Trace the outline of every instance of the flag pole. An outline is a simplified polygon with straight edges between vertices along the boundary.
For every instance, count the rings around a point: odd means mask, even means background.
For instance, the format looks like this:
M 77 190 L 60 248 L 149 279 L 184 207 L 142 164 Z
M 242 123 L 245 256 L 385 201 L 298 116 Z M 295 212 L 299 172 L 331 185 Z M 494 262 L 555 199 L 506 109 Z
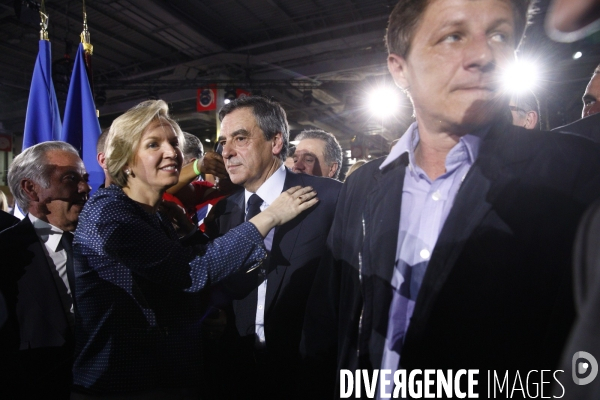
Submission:
M 104 172 L 97 161 L 96 145 L 101 132 L 98 117 L 98 112 L 95 105 L 92 89 L 92 81 L 91 56 L 93 49 L 91 44 L 87 21 L 87 15 L 84 1 L 83 8 L 83 30 L 75 59 L 69 86 L 65 108 L 63 129 L 61 137 L 63 141 L 70 143 L 79 151 L 89 177 L 89 183 L 92 187 L 92 194 L 104 183 L 105 177 Z
M 86 67 L 88 79 L 92 93 L 92 96 L 94 96 L 93 75 L 92 64 L 93 46 L 90 39 L 90 33 L 88 29 L 87 14 L 85 4 L 85 0 L 83 0 L 83 30 L 80 36 L 83 46 L 85 54 L 84 55 L 84 59 Z
M 52 72 L 51 43 L 49 39 L 48 29 L 49 17 L 45 8 L 45 2 L 42 0 L 39 11 L 40 19 L 40 31 L 39 50 L 34 67 L 30 89 L 23 133 L 23 150 L 36 144 L 47 141 L 59 140 L 62 127 L 59 110 L 54 87 L 52 80 Z
M 44 0 L 42 0 L 41 3 L 40 12 L 39 10 L 41 20 L 40 25 L 41 28 L 40 33 L 40 40 L 42 40 L 49 41 L 48 30 L 47 32 L 48 25 L 48 21 L 49 17 L 46 13 Z

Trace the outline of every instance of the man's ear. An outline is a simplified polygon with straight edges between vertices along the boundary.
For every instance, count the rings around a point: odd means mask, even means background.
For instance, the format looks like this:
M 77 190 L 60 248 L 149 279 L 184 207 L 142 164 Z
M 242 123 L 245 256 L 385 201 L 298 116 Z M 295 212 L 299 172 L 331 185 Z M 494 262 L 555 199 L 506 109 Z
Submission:
M 272 141 L 272 154 L 278 157 L 282 150 L 283 144 L 283 139 L 282 134 L 279 132 L 273 136 Z
M 328 172 L 327 177 L 332 178 L 334 177 L 339 167 L 339 165 L 337 162 L 333 162 L 328 168 L 329 169 Z
M 527 112 L 525 126 L 523 126 L 527 129 L 535 129 L 538 124 L 538 114 L 534 111 Z
M 103 170 L 105 170 L 107 169 L 106 162 L 106 158 L 105 153 L 101 152 L 99 153 L 97 153 L 97 161 Z
M 402 57 L 398 55 L 390 53 L 387 60 L 388 65 L 388 69 L 393 78 L 396 85 L 403 90 L 407 90 L 410 86 L 407 77 L 407 65 L 406 60 Z
M 38 190 L 38 185 L 34 182 L 28 179 L 24 179 L 20 181 L 20 186 L 22 190 L 30 201 L 38 202 L 39 201 Z

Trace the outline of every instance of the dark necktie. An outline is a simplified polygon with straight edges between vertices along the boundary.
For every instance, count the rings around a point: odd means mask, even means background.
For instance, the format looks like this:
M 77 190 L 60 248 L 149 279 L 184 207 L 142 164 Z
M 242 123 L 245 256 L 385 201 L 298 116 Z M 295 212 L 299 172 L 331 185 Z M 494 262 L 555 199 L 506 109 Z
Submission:
M 263 200 L 256 194 L 252 194 L 248 200 L 248 204 L 246 217 L 245 221 L 248 221 L 255 216 L 261 212 L 260 208 L 263 203 Z
M 69 232 L 64 232 L 62 236 L 61 241 L 62 246 L 66 253 L 67 258 L 66 265 L 66 269 L 71 295 L 74 303 L 75 295 L 75 278 L 74 274 L 73 253 L 72 245 L 73 239 L 73 235 Z

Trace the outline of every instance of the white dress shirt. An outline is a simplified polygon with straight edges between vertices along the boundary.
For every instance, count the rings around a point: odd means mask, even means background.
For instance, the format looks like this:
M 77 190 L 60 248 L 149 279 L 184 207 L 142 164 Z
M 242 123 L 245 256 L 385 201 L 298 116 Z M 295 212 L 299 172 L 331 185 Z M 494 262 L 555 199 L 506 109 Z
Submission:
M 67 254 L 61 243 L 62 236 L 64 231 L 30 214 L 28 216 L 40 241 L 43 245 L 44 251 L 49 264 L 52 268 L 53 276 L 61 297 L 62 304 L 70 324 L 74 324 L 74 318 L 72 301 L 66 266 L 67 260 Z
M 260 207 L 261 213 L 282 193 L 286 176 L 285 166 L 283 164 L 257 189 L 256 194 L 264 201 Z M 255 323 L 256 346 L 260 348 L 265 346 L 264 320 L 265 304 L 267 285 L 266 272 L 267 264 L 260 267 L 265 278 L 258 288 L 258 298 Z M 264 240 L 266 251 L 270 253 L 273 243 L 274 229 L 271 229 Z M 248 213 L 248 200 L 253 193 L 245 189 L 245 212 Z

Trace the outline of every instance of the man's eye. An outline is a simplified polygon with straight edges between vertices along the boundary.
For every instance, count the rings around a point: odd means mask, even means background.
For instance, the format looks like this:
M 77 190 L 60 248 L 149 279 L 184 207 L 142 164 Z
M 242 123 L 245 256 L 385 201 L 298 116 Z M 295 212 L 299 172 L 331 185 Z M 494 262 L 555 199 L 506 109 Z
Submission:
M 491 40 L 501 43 L 507 42 L 509 36 L 503 33 L 496 33 L 491 36 Z
M 235 140 L 238 142 L 242 142 L 246 140 L 248 138 L 241 136 L 240 137 L 236 137 Z
M 593 105 L 596 101 L 595 99 L 587 99 L 585 100 L 584 101 L 584 105 L 587 106 Z
M 306 158 L 305 161 L 309 163 L 315 162 L 314 161 L 314 159 L 312 158 Z
M 461 38 L 459 34 L 452 34 L 445 36 L 442 40 L 442 42 L 451 43 L 459 41 Z

